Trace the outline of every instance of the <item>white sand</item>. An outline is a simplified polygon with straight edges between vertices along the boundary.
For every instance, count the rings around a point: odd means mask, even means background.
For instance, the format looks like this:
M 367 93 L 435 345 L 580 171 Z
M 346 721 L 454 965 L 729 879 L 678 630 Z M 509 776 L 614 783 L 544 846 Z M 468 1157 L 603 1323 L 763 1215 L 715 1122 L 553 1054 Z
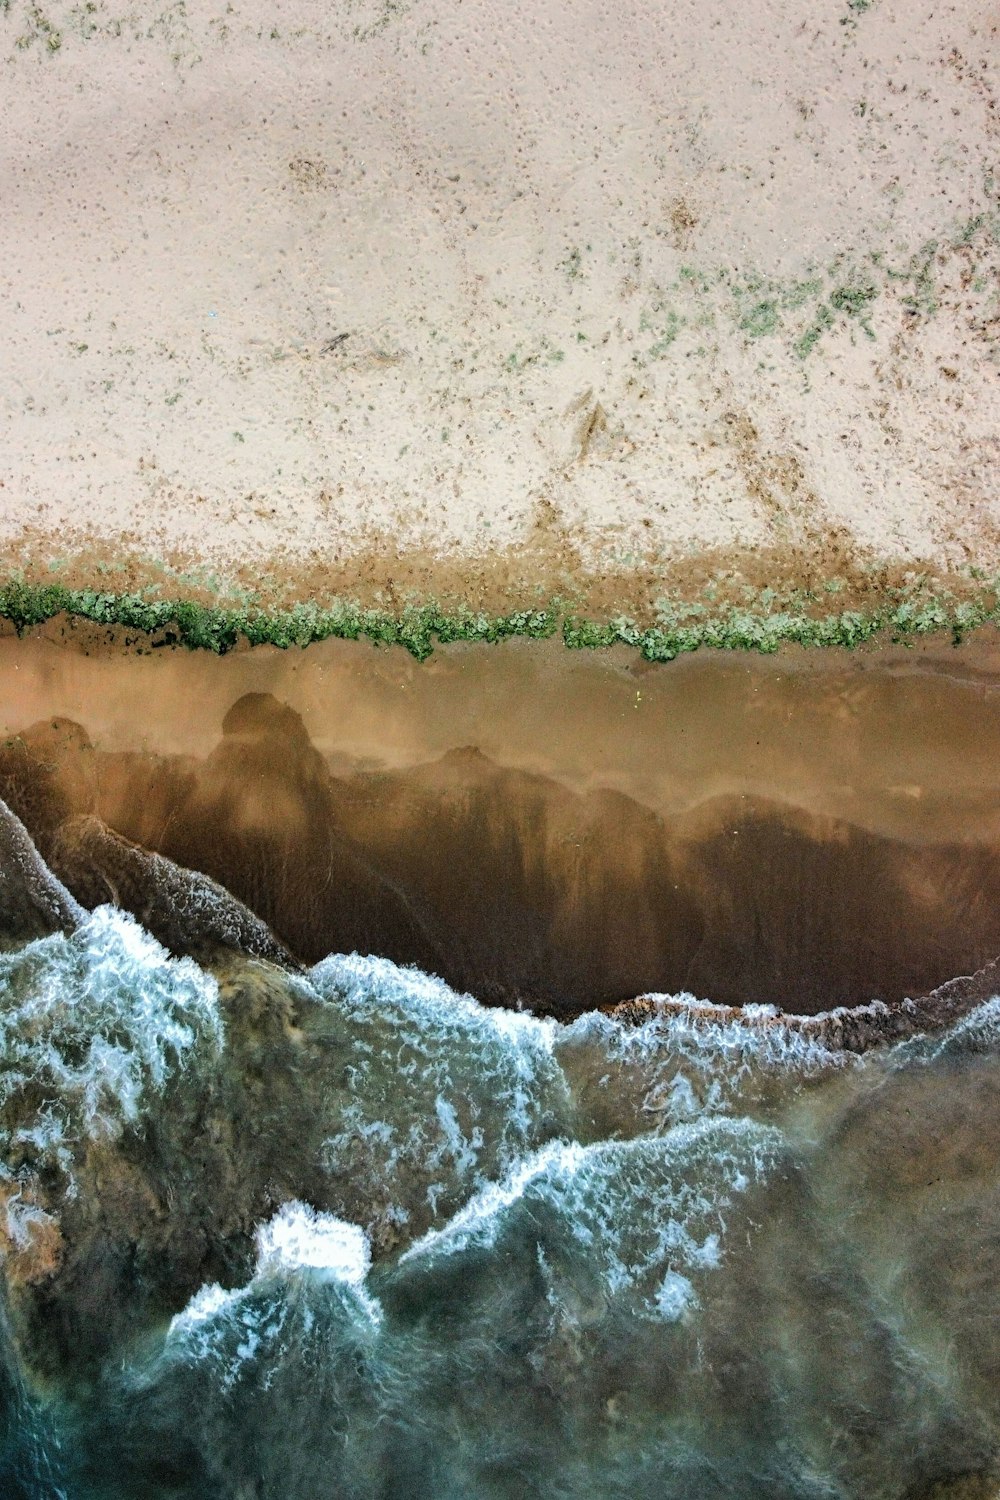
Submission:
M 207 563 L 226 578 L 241 560 L 265 577 L 294 572 L 320 589 L 326 567 L 394 556 L 403 586 L 411 552 L 461 571 L 467 558 L 549 533 L 586 568 L 796 545 L 939 569 L 1000 568 L 1000 114 L 996 100 L 1000 13 L 994 0 L 755 0 L 627 0 L 608 8 L 580 0 L 216 0 L 0 1 L 1 544 L 6 566 L 124 555 Z

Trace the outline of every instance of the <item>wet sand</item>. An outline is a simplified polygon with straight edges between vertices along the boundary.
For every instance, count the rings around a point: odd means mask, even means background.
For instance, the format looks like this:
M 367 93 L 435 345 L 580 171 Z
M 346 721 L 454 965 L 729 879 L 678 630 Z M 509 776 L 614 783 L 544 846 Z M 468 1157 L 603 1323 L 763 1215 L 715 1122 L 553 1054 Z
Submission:
M 985 966 L 1000 950 L 1000 645 L 985 631 L 960 652 L 942 642 L 851 655 L 789 651 L 772 658 L 703 654 L 654 668 L 626 652 L 570 653 L 555 643 L 446 647 L 422 665 L 401 652 L 334 640 L 291 653 L 263 647 L 220 658 L 168 649 L 132 655 L 93 632 L 58 639 L 51 628 L 32 637 L 0 639 L 1 793 L 80 900 L 121 899 L 112 843 L 63 825 L 88 813 L 125 838 L 217 880 L 267 922 L 297 958 L 313 963 L 330 951 L 367 951 L 421 966 L 489 1003 L 521 1004 L 563 1015 L 652 992 L 683 993 L 729 1005 L 764 1002 L 807 1013 L 878 998 L 894 1002 Z

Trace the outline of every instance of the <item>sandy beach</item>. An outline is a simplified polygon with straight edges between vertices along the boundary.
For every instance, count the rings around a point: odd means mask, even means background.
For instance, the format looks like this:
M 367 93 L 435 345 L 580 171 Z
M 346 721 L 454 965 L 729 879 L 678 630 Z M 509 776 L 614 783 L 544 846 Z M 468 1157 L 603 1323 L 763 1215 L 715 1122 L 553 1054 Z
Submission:
M 0 306 L 0 556 L 5 577 L 221 600 L 459 601 L 500 611 L 570 594 L 599 614 L 654 612 L 657 602 L 806 586 L 864 602 L 921 577 L 960 595 L 1000 569 L 999 213 L 995 71 L 1000 14 L 992 0 L 950 6 L 870 0 L 655 5 L 427 0 L 140 3 L 7 0 L 0 10 Z
M 999 0 L 269 0 L 0 0 L 0 1498 L 7 1500 L 998 1500 L 1000 1493 L 1000 260 Z

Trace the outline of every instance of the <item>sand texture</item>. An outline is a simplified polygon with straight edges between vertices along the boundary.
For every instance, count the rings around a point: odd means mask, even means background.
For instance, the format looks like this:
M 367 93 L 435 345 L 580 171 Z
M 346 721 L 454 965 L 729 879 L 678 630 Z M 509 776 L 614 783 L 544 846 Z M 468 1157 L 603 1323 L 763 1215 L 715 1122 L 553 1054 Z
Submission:
M 809 588 L 870 596 L 927 577 L 959 593 L 1000 572 L 1000 115 L 996 109 L 1000 14 L 995 0 L 787 0 L 588 3 L 584 0 L 177 0 L 0 0 L 0 558 L 3 573 L 98 587 L 280 600 L 354 597 L 389 607 L 435 599 L 507 608 L 571 594 L 606 614 L 718 589 Z

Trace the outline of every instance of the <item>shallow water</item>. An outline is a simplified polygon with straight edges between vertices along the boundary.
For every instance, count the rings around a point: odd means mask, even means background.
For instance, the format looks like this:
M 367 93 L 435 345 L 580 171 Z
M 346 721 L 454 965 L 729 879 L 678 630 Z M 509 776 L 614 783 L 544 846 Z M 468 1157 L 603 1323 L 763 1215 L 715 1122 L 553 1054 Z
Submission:
M 384 954 L 330 953 L 314 963 L 292 935 L 262 926 L 260 893 L 296 845 L 291 838 L 246 882 L 256 917 L 221 886 L 101 833 L 93 814 L 130 802 L 137 821 L 180 771 L 195 809 L 215 786 L 218 831 L 224 772 L 242 764 L 292 790 L 275 823 L 285 833 L 302 796 L 304 749 L 284 780 L 260 749 L 260 703 L 239 709 L 228 760 L 203 747 L 180 767 L 155 756 L 144 805 L 134 744 L 18 734 L 3 767 L 40 854 L 11 814 L 4 817 L 4 952 L 0 954 L 0 1235 L 5 1260 L 0 1353 L 0 1493 L 23 1500 L 292 1500 L 501 1497 L 844 1497 L 988 1496 L 1000 1489 L 1000 1004 L 992 974 L 876 1009 L 803 1021 L 778 1009 L 785 993 L 755 986 L 736 1012 L 680 992 L 604 1014 L 580 1003 L 554 1016 L 488 1005 Z M 992 869 L 988 828 L 974 840 L 965 791 L 991 792 L 979 741 L 980 769 L 956 766 L 956 828 L 919 826 L 908 848 L 960 847 L 954 868 Z M 800 975 L 815 960 L 798 907 L 771 902 L 766 944 Z M 984 733 L 996 692 L 988 673 L 947 690 Z M 483 974 L 523 942 L 523 929 L 496 923 L 472 956 Z M 451 781 L 420 803 L 431 839 L 465 794 Z M 927 952 L 960 954 L 975 921 L 939 932 Z M 721 876 L 705 884 L 704 910 L 736 899 Z M 946 757 L 942 725 L 925 730 L 927 767 Z M 239 780 L 230 783 L 229 825 L 247 827 Z M 294 745 L 299 730 L 268 704 L 265 719 Z M 771 864 L 757 878 L 788 892 L 795 880 Z M 842 929 L 839 947 L 864 947 L 859 930 Z M 944 915 L 960 884 L 936 889 Z M 741 971 L 716 957 L 735 994 Z
M 122 857 L 71 818 L 93 816 L 124 837 L 214 878 L 248 905 L 304 963 L 355 949 L 414 964 L 489 1004 L 526 1005 L 564 1018 L 648 991 L 689 992 L 722 1004 L 773 1003 L 804 1013 L 880 997 L 892 1003 L 979 968 L 1000 953 L 1000 647 L 986 634 L 967 650 L 934 644 L 875 655 L 790 652 L 773 659 L 704 654 L 654 669 L 628 653 L 575 653 L 547 642 L 447 648 L 421 665 L 404 654 L 337 640 L 286 654 L 267 648 L 217 658 L 175 650 L 131 656 L 102 643 L 96 655 L 44 638 L 0 641 L 0 791 L 59 874 L 87 906 L 118 899 L 174 948 L 189 952 L 165 908 L 143 903 Z

